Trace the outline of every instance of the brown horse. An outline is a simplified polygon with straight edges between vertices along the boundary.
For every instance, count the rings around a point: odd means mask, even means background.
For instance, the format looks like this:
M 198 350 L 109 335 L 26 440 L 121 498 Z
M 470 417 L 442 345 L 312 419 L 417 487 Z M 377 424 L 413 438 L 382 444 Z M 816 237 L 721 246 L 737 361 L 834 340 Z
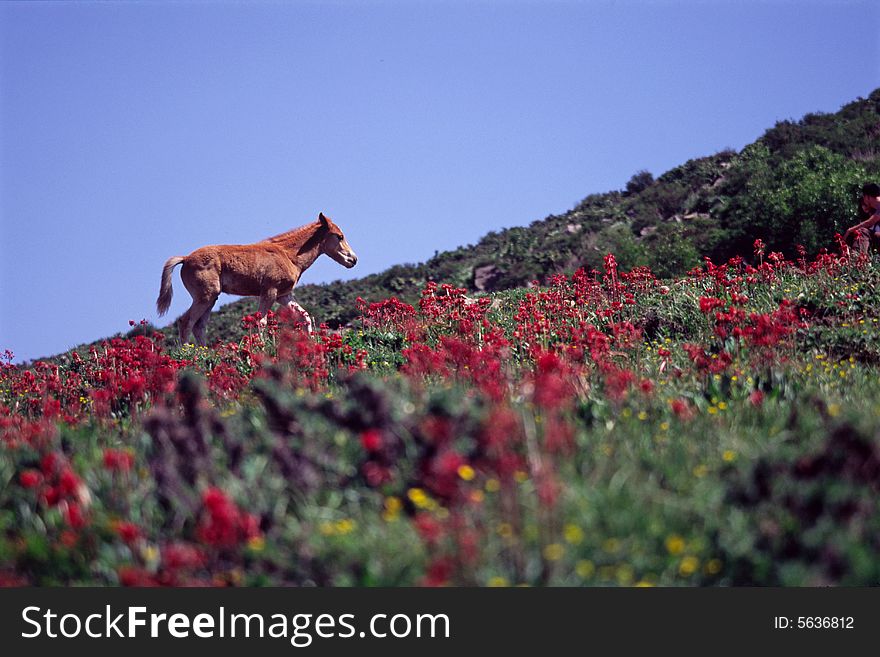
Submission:
M 176 256 L 167 260 L 163 269 L 157 308 L 160 317 L 168 311 L 172 297 L 172 272 L 174 267 L 182 263 L 181 278 L 193 299 L 192 305 L 179 319 L 178 328 L 181 342 L 185 343 L 192 330 L 198 344 L 206 344 L 205 331 L 213 306 L 221 292 L 238 295 L 259 297 L 259 311 L 263 316 L 262 321 L 265 326 L 267 313 L 276 301 L 287 306 L 306 323 L 308 330 L 312 332 L 311 316 L 293 299 L 293 290 L 303 273 L 323 253 L 349 269 L 357 263 L 357 257 L 338 226 L 321 212 L 317 221 L 255 243 L 243 245 L 215 245 L 199 248 L 187 256 Z

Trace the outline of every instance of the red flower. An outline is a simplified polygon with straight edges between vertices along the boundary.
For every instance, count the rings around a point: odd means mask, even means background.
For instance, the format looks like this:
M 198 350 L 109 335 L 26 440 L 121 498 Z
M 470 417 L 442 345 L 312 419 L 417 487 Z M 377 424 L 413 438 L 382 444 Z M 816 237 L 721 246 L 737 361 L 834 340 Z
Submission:
M 85 526 L 86 522 L 82 509 L 77 503 L 69 503 L 63 507 L 63 516 L 68 525 L 73 529 L 80 529 Z
M 390 470 L 386 467 L 372 461 L 367 461 L 362 467 L 362 472 L 368 484 L 372 487 L 377 487 L 389 482 L 393 479 Z
M 752 405 L 759 408 L 762 404 L 764 399 L 764 393 L 760 390 L 755 389 L 749 396 L 749 400 Z
M 37 486 L 42 480 L 40 473 L 34 470 L 26 470 L 20 474 L 19 480 L 22 487 L 29 489 Z
M 104 449 L 103 460 L 103 464 L 106 469 L 112 471 L 129 472 L 133 466 L 134 458 L 132 454 L 124 450 L 108 449 Z
M 59 488 L 62 495 L 67 496 L 72 496 L 77 493 L 80 485 L 80 479 L 73 471 L 66 467 L 62 472 L 59 478 Z
M 438 474 L 445 476 L 453 476 L 457 475 L 458 469 L 467 462 L 458 452 L 448 451 L 442 454 L 437 458 L 436 465 L 436 470 Z
M 259 521 L 257 517 L 252 514 L 247 513 L 243 513 L 240 519 L 240 530 L 246 540 L 259 537 L 261 534 L 259 527 Z
M 53 486 L 49 486 L 43 493 L 42 498 L 46 505 L 50 507 L 55 506 L 61 500 L 61 495 L 57 487 Z
M 724 307 L 724 303 L 720 299 L 712 297 L 700 297 L 699 301 L 700 311 L 705 314 L 709 313 L 716 308 Z
M 536 368 L 535 368 L 533 401 L 536 405 L 548 411 L 559 410 L 569 405 L 574 394 L 574 390 L 571 384 L 567 366 L 557 354 L 552 352 L 539 351 L 535 353 Z
M 419 513 L 414 520 L 415 527 L 421 537 L 426 543 L 431 544 L 435 543 L 441 538 L 443 531 L 439 522 L 430 515 L 426 513 Z
M 692 418 L 693 412 L 689 404 L 686 400 L 679 398 L 675 398 L 670 403 L 672 410 L 679 419 L 686 420 Z
M 204 542 L 217 547 L 232 547 L 260 534 L 256 518 L 250 514 L 244 513 L 230 500 L 222 490 L 213 487 L 206 490 L 203 496 L 204 512 L 196 532 L 199 539 Z
M 361 443 L 365 450 L 372 452 L 378 451 L 381 449 L 383 442 L 381 432 L 377 429 L 367 429 L 361 433 L 360 440 L 361 438 Z
M 552 453 L 561 453 L 565 454 L 573 452 L 574 446 L 574 429 L 570 424 L 559 418 L 550 417 L 546 422 L 544 429 L 544 440 L 547 450 Z
M 40 464 L 41 469 L 44 475 L 49 476 L 54 474 L 59 464 L 60 459 L 54 452 L 50 452 L 42 457 Z
M 175 570 L 183 568 L 197 568 L 204 564 L 205 558 L 201 551 L 194 546 L 184 543 L 173 543 L 166 546 L 162 549 L 162 561 L 163 567 L 171 570 Z
M 447 558 L 443 557 L 434 560 L 428 567 L 425 577 L 422 583 L 424 586 L 437 587 L 447 585 L 453 572 L 452 562 Z
M 155 586 L 155 581 L 151 575 L 146 571 L 140 568 L 131 566 L 124 566 L 119 568 L 118 573 L 120 584 L 129 587 L 134 587 Z
M 125 542 L 131 544 L 140 537 L 140 529 L 134 523 L 124 521 L 116 524 L 114 528 L 116 534 Z

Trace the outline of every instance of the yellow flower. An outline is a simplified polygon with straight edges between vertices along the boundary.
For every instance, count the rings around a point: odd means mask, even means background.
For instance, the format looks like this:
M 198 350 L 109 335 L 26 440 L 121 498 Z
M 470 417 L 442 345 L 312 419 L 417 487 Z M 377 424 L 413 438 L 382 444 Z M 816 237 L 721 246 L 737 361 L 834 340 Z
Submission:
M 412 488 L 408 490 L 407 495 L 416 507 L 421 508 L 427 508 L 431 506 L 432 501 L 422 489 L 418 488 Z
M 515 471 L 514 476 L 515 480 L 519 483 L 523 483 L 528 480 L 528 476 L 526 472 L 522 471 Z
M 644 580 L 640 580 L 633 586 L 641 588 L 644 587 L 653 587 L 656 585 L 655 584 L 649 581 Z
M 647 412 L 643 411 L 640 411 L 637 416 L 640 421 L 644 421 L 647 420 L 648 416 Z
M 722 568 L 722 561 L 716 558 L 708 561 L 705 567 L 706 573 L 712 575 L 718 574 Z
M 722 411 L 726 410 L 728 407 L 727 403 L 723 401 L 722 401 L 718 403 L 718 409 Z
M 592 561 L 586 560 L 579 560 L 575 567 L 575 571 L 578 576 L 584 579 L 591 577 L 595 571 L 595 567 Z
M 250 549 L 255 552 L 261 552 L 265 547 L 265 539 L 261 536 L 256 536 L 249 538 L 247 544 Z
M 580 544 L 583 540 L 584 534 L 581 528 L 573 524 L 567 524 L 565 527 L 563 532 L 566 542 L 575 545 Z
M 545 546 L 543 553 L 544 557 L 549 561 L 557 561 L 563 557 L 566 549 L 561 545 L 557 543 L 552 543 Z
M 343 535 L 352 532 L 356 528 L 356 524 L 353 520 L 345 518 L 347 519 L 342 519 L 336 522 L 335 529 L 338 534 Z
M 680 554 L 685 549 L 685 542 L 683 538 L 674 534 L 667 537 L 665 542 L 666 550 L 672 555 Z
M 513 537 L 513 530 L 512 526 L 508 523 L 499 523 L 497 527 L 497 533 L 503 538 L 507 539 Z
M 835 417 L 839 415 L 841 408 L 839 404 L 833 403 L 828 406 L 828 412 L 830 416 Z
M 726 462 L 732 462 L 736 457 L 736 453 L 731 450 L 727 450 L 723 452 L 722 459 Z
M 694 556 L 685 556 L 682 560 L 679 566 L 679 573 L 684 576 L 692 575 L 699 568 L 699 560 Z
M 488 584 L 489 587 L 505 587 L 509 586 L 509 582 L 504 577 L 496 576 L 489 579 Z
M 704 464 L 700 464 L 693 469 L 693 475 L 698 478 L 701 478 L 707 475 L 708 471 L 708 467 Z
M 159 551 L 157 547 L 153 545 L 147 545 L 142 549 L 141 554 L 144 560 L 149 563 L 157 561 L 159 557 Z
M 670 425 L 669 424 L 669 423 L 665 421 L 660 424 L 660 428 L 662 431 L 666 431 L 668 430 Z
M 470 465 L 464 464 L 457 469 L 457 473 L 460 478 L 466 481 L 469 481 L 473 479 L 475 475 L 475 471 Z
M 398 518 L 403 505 L 402 501 L 398 498 L 394 496 L 388 496 L 384 502 L 384 510 L 382 516 L 385 521 L 388 522 L 396 521 Z
M 634 576 L 634 572 L 631 566 L 623 564 L 617 569 L 616 576 L 617 583 L 623 586 L 627 586 L 632 583 Z

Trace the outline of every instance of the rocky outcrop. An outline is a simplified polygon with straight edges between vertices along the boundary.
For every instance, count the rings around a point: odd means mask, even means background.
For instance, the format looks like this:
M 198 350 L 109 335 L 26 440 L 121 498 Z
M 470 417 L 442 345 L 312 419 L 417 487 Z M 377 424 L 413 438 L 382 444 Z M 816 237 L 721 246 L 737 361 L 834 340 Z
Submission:
M 497 266 L 490 264 L 479 266 L 474 268 L 473 273 L 473 288 L 482 292 L 492 291 L 502 272 Z

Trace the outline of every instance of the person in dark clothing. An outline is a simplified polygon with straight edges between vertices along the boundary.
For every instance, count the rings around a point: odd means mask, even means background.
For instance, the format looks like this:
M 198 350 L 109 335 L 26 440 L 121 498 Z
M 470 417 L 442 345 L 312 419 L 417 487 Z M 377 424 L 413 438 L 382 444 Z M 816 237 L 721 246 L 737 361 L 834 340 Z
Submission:
M 859 223 L 847 229 L 844 238 L 847 242 L 853 240 L 853 246 L 863 253 L 867 253 L 873 243 L 880 240 L 880 186 L 876 183 L 867 183 L 863 186 L 859 212 Z

